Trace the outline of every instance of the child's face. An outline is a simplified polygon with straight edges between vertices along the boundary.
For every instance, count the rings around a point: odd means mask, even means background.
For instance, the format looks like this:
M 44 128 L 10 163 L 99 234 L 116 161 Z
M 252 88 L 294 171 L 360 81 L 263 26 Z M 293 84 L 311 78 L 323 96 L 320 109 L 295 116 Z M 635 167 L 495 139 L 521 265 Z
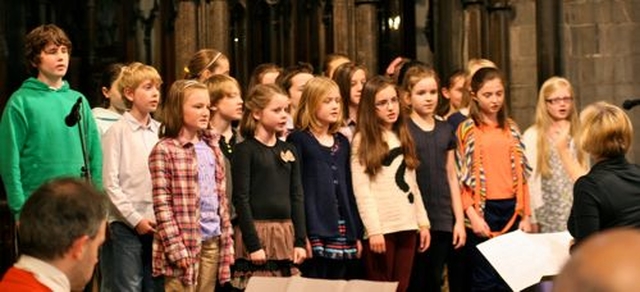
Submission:
M 117 111 L 123 112 L 126 110 L 126 106 L 124 104 L 122 96 L 119 91 L 117 87 L 119 87 L 117 85 L 118 79 L 111 84 L 109 88 L 103 87 L 102 88 L 102 93 L 105 97 L 105 98 L 109 99 L 109 106 L 116 110 Z
M 315 113 L 317 121 L 326 126 L 333 124 L 337 122 L 341 114 L 340 106 L 341 104 L 341 99 L 340 94 L 338 88 L 333 88 L 335 89 L 330 90 L 326 96 L 322 98 L 319 104 L 317 105 Z
M 280 94 L 275 94 L 265 108 L 259 111 L 253 112 L 253 118 L 257 120 L 259 125 L 267 131 L 272 133 L 281 132 L 286 130 L 287 119 L 288 115 L 287 110 L 289 107 L 290 102 L 288 97 Z
M 445 98 L 449 99 L 451 106 L 455 109 L 461 108 L 460 107 L 463 97 L 465 78 L 461 77 L 457 77 L 451 85 L 450 88 L 443 88 L 442 92 Z
M 132 102 L 132 111 L 136 111 L 143 114 L 153 113 L 157 108 L 160 99 L 159 84 L 152 80 L 145 80 L 132 91 L 128 89 L 125 90 L 125 98 Z
M 388 86 L 378 92 L 375 96 L 375 100 L 374 104 L 376 109 L 376 114 L 382 126 L 387 129 L 390 129 L 397 120 L 399 116 L 400 107 L 399 104 L 399 99 L 396 91 L 392 86 Z
M 573 98 L 570 91 L 568 87 L 563 87 L 558 88 L 547 97 L 546 98 L 546 105 L 547 111 L 550 116 L 554 120 L 564 120 L 568 119 L 573 110 Z
M 289 95 L 291 99 L 291 103 L 294 109 L 297 109 L 304 87 L 308 80 L 312 79 L 313 75 L 306 73 L 300 73 L 291 78 L 291 86 L 288 91 Z
M 494 78 L 485 82 L 477 92 L 473 95 L 473 99 L 477 101 L 480 110 L 482 114 L 488 117 L 496 117 L 498 113 L 502 108 L 504 101 L 504 86 L 502 80 L 498 78 Z
M 49 80 L 53 80 L 62 79 L 67 73 L 69 62 L 69 52 L 67 46 L 59 46 L 51 42 L 49 42 L 39 54 L 40 64 L 33 64 L 33 66 L 38 68 L 39 73 L 39 77 L 44 77 Z
M 420 80 L 415 84 L 411 90 L 410 95 L 410 103 L 413 109 L 418 115 L 423 116 L 428 116 L 433 115 L 436 109 L 438 100 L 438 86 L 436 80 L 432 77 L 428 77 Z
M 356 106 L 359 104 L 363 87 L 366 82 L 366 75 L 364 71 L 364 70 L 359 69 L 354 72 L 354 73 L 351 79 L 350 99 L 349 101 L 352 106 Z
M 185 94 L 185 98 L 183 106 L 183 127 L 190 131 L 197 131 L 206 129 L 209 125 L 210 113 L 210 99 L 207 89 L 194 88 L 186 91 Z
M 224 120 L 229 121 L 236 121 L 241 119 L 243 114 L 243 101 L 239 89 L 235 86 L 233 86 L 231 91 L 225 96 L 218 101 L 212 108 L 215 115 L 220 115 Z

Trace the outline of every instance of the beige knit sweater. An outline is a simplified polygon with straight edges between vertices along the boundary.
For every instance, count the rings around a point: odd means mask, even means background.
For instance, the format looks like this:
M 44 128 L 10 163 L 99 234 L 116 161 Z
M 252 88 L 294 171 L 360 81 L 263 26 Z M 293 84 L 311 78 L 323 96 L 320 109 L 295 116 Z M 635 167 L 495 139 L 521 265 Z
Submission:
M 413 197 L 413 203 L 409 203 L 408 194 L 401 190 L 396 181 L 396 173 L 404 159 L 404 155 L 397 156 L 388 167 L 383 165 L 380 171 L 372 178 L 365 173 L 365 166 L 359 162 L 358 153 L 361 136 L 357 133 L 352 142 L 351 167 L 354 193 L 361 218 L 365 228 L 365 239 L 372 235 L 385 234 L 403 231 L 417 230 L 421 227 L 431 227 L 417 183 L 415 170 L 407 169 L 403 178 L 409 186 Z M 392 131 L 384 131 L 383 138 L 387 143 L 390 150 L 401 146 L 400 141 Z

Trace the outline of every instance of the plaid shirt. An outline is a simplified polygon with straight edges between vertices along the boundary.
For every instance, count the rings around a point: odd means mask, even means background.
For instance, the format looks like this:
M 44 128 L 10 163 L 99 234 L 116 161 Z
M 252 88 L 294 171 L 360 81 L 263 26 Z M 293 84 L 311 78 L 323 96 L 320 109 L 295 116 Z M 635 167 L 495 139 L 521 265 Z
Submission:
M 166 276 L 180 278 L 183 284 L 191 286 L 197 285 L 202 238 L 199 222 L 199 195 L 197 163 L 194 145 L 189 142 L 183 142 L 173 138 L 164 138 L 157 143 L 149 157 L 149 166 L 152 178 L 153 188 L 153 205 L 157 223 L 157 231 L 154 236 L 153 247 L 153 276 Z M 214 151 L 216 162 L 215 176 L 217 193 L 220 204 L 219 210 L 221 229 L 218 279 L 222 283 L 228 282 L 230 278 L 230 266 L 233 262 L 234 255 L 231 223 L 229 216 L 229 207 L 225 189 L 224 160 L 218 144 L 219 135 L 207 130 L 202 138 Z M 189 267 L 184 269 L 177 266 L 177 262 L 182 259 L 187 259 Z

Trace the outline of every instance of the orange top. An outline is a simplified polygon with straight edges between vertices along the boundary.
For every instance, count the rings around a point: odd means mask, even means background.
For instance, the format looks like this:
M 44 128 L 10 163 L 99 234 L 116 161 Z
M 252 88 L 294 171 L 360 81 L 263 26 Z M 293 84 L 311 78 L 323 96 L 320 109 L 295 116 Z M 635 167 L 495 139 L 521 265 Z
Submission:
M 513 139 L 507 130 L 495 127 L 484 126 L 480 128 L 481 135 L 477 135 L 477 139 L 480 140 L 477 144 L 479 148 L 477 150 L 482 152 L 482 157 L 484 157 L 484 168 L 486 179 L 486 187 L 487 191 L 486 196 L 486 200 L 510 199 L 514 198 L 515 194 L 513 178 L 513 170 L 511 166 L 511 159 L 512 141 Z

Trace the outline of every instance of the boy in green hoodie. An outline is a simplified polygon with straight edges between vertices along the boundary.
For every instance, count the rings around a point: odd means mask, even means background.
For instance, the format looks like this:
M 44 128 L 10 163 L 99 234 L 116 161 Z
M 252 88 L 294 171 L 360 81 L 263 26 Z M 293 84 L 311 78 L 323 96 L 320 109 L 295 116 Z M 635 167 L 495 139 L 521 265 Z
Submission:
M 102 156 L 98 130 L 92 116 L 89 104 L 84 96 L 80 92 L 70 89 L 68 82 L 63 80 L 68 68 L 71 50 L 71 42 L 63 30 L 51 23 L 34 28 L 25 38 L 25 53 L 29 67 L 33 76 L 24 81 L 20 88 L 14 92 L 8 101 L 0 121 L 0 173 L 4 183 L 10 210 L 17 219 L 28 196 L 44 182 L 56 177 L 69 176 L 81 176 L 84 163 L 81 142 L 77 128 L 81 122 L 89 160 L 88 169 L 92 176 L 92 182 L 97 188 L 102 189 Z M 79 98 L 83 101 L 80 110 L 81 120 L 73 126 L 67 126 L 65 119 Z

